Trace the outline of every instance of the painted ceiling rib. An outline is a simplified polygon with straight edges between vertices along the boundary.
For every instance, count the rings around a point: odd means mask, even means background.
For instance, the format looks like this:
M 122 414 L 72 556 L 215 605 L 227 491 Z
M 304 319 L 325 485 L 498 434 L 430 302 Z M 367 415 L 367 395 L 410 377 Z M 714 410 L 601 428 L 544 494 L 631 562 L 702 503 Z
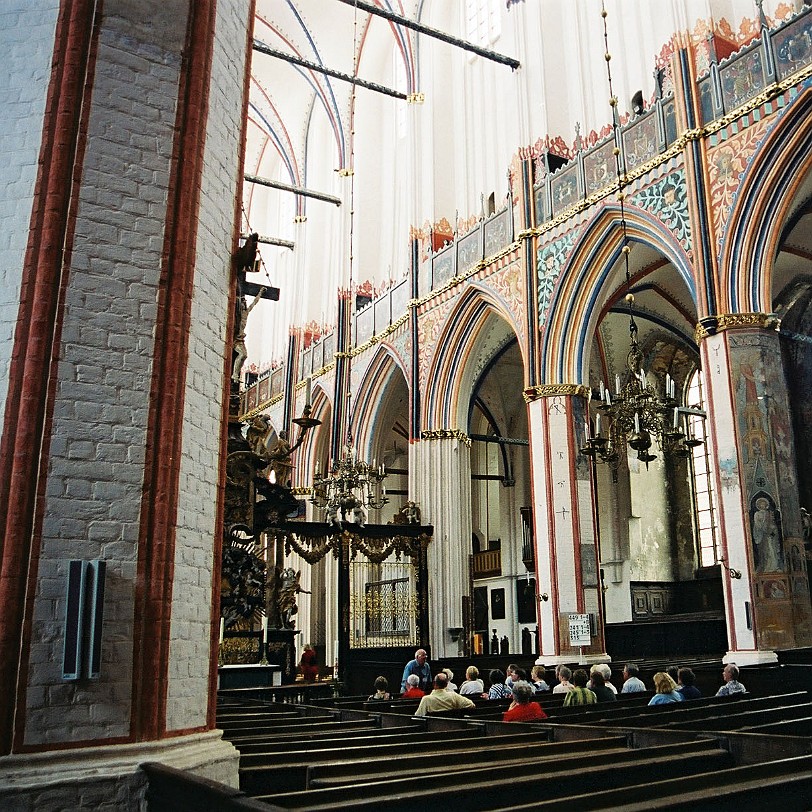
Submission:
M 339 2 L 355 7 L 364 12 L 382 17 L 388 20 L 412 29 L 418 32 L 471 52 L 488 59 L 508 66 L 514 70 L 520 67 L 521 63 L 517 60 L 452 36 L 442 31 L 430 27 L 360 0 L 339 0 Z
M 326 75 L 344 81 L 349 82 L 357 86 L 399 99 L 406 100 L 408 95 L 376 83 L 366 81 L 341 72 L 330 69 L 311 61 L 272 48 L 260 41 L 255 39 L 253 43 L 253 49 L 262 54 L 278 58 L 291 63 Z
M 247 182 L 265 186 L 267 187 L 295 193 L 306 197 L 310 197 L 340 206 L 342 202 L 340 198 L 334 196 L 300 187 L 245 173 L 244 178 Z

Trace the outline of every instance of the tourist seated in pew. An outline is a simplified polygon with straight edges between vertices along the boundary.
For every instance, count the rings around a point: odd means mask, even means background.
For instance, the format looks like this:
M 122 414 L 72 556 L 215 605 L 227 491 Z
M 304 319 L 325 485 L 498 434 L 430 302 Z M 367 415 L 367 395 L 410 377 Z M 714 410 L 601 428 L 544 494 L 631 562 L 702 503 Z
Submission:
M 702 694 L 695 685 L 695 675 L 691 668 L 683 667 L 678 670 L 678 692 L 683 695 L 684 700 L 691 700 L 701 698 Z
M 616 694 L 612 692 L 606 684 L 604 677 L 600 670 L 592 671 L 589 688 L 595 695 L 598 702 L 609 702 L 616 701 Z
M 634 663 L 627 663 L 624 668 L 623 676 L 625 681 L 620 692 L 624 694 L 629 693 L 645 692 L 647 690 L 645 684 L 639 677 L 639 667 Z
M 566 693 L 570 691 L 575 687 L 570 681 L 572 674 L 571 670 L 567 666 L 561 665 L 556 666 L 556 676 L 559 682 L 552 690 L 553 694 Z
M 487 694 L 483 693 L 483 698 L 492 699 L 500 699 L 512 697 L 511 689 L 505 683 L 505 674 L 500 670 L 494 669 L 489 672 L 488 678 L 491 684 Z
M 516 680 L 512 686 L 513 703 L 509 709 L 503 714 L 502 721 L 507 722 L 529 722 L 542 720 L 548 718 L 546 714 L 539 704 L 531 700 L 535 693 L 532 684 L 522 680 Z
M 474 702 L 466 697 L 456 693 L 448 691 L 448 679 L 445 673 L 441 672 L 434 677 L 432 692 L 423 697 L 415 713 L 416 716 L 424 716 L 429 713 L 448 710 L 474 708 Z
M 716 696 L 725 696 L 737 693 L 742 693 L 746 692 L 745 686 L 737 680 L 740 672 L 738 668 L 735 664 L 731 663 L 724 667 L 723 673 L 724 685 L 717 691 Z
M 401 699 L 417 699 L 425 696 L 425 692 L 419 688 L 419 677 L 415 674 L 411 674 L 407 679 L 407 690 L 401 694 Z
M 375 694 L 368 696 L 368 701 L 383 700 L 389 700 L 391 697 L 388 691 L 388 681 L 384 676 L 380 676 L 374 681 Z
M 515 682 L 520 680 L 527 681 L 527 676 L 525 671 L 515 664 L 511 664 L 507 665 L 505 683 L 510 689 Z
M 586 687 L 588 680 L 588 673 L 583 669 L 577 669 L 572 675 L 572 688 L 566 694 L 563 704 L 563 707 L 578 706 L 597 703 L 597 698 L 594 692 Z M 561 670 L 563 676 L 564 667 Z
M 653 678 L 656 692 L 647 705 L 655 705 L 680 702 L 683 702 L 683 696 L 677 690 L 677 686 L 673 679 L 665 672 L 657 672 Z
M 594 664 L 590 670 L 590 681 L 587 685 L 588 689 L 593 689 L 592 682 L 592 678 L 595 673 L 600 673 L 603 678 L 605 687 L 614 694 L 617 694 L 617 690 L 611 682 L 611 669 L 609 665 L 605 663 L 598 664 Z
M 549 692 L 550 688 L 544 679 L 545 673 L 545 667 L 541 665 L 535 665 L 531 670 L 531 683 L 536 693 Z
M 671 677 L 675 684 L 678 684 L 678 674 L 679 670 L 678 666 L 674 665 L 668 665 L 665 670 L 667 674 Z
M 448 679 L 448 683 L 447 690 L 453 692 L 458 692 L 458 687 L 453 681 L 454 675 L 450 668 L 443 668 L 441 672 L 445 673 Z
M 469 666 L 466 671 L 466 680 L 460 685 L 459 693 L 463 695 L 474 695 L 479 696 L 483 694 L 485 690 L 483 681 L 479 677 L 479 669 L 475 666 Z

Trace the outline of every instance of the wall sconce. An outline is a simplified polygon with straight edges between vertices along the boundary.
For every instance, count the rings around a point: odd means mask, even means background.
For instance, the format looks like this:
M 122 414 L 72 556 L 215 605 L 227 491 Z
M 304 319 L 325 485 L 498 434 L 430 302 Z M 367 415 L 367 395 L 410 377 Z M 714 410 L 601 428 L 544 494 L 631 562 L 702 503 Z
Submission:
M 723 568 L 727 570 L 731 579 L 738 580 L 742 578 L 742 572 L 736 569 L 729 566 L 724 558 L 720 558 L 719 563 Z
M 549 595 L 546 593 L 541 593 L 536 596 L 539 601 L 547 602 L 549 599 Z

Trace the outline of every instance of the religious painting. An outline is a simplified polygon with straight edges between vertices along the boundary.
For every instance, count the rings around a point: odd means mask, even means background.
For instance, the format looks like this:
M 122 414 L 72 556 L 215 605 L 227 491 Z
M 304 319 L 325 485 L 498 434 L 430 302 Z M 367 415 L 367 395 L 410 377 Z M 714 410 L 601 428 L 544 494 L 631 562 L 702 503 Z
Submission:
M 491 589 L 491 618 L 495 620 L 505 619 L 505 588 Z
M 782 544 L 781 519 L 780 511 L 776 509 L 774 501 L 765 491 L 759 491 L 750 501 L 750 519 L 751 535 L 754 557 L 755 571 L 764 573 L 785 571 Z
M 458 241 L 457 272 L 460 275 L 474 267 L 482 259 L 481 232 L 479 226 L 476 229 Z
M 652 110 L 644 116 L 635 121 L 623 135 L 623 143 L 626 163 L 629 168 L 634 168 L 653 158 L 659 152 L 659 142 L 657 128 L 656 110 Z
M 616 179 L 617 173 L 613 151 L 616 143 L 611 140 L 587 154 L 584 159 L 584 169 L 586 181 L 587 194 L 591 194 L 600 190 Z
M 552 177 L 551 183 L 551 187 L 554 209 L 554 213 L 557 214 L 579 201 L 578 167 L 577 164 L 572 164 Z
M 726 111 L 732 111 L 743 104 L 759 92 L 764 86 L 764 78 L 760 49 L 757 45 L 754 49 L 721 66 L 720 70 L 724 103 Z
M 777 600 L 789 598 L 789 590 L 787 582 L 785 578 L 765 578 L 760 581 L 759 586 L 760 598 Z
M 581 556 L 582 587 L 598 587 L 598 572 L 596 552 L 594 545 L 590 544 L 583 544 L 580 546 Z

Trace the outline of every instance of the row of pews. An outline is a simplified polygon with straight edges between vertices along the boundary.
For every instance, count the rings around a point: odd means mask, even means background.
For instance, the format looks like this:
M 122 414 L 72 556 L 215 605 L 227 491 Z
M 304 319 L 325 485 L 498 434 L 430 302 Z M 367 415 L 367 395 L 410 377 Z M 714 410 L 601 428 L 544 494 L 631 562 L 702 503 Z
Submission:
M 672 705 L 647 706 L 649 695 L 621 696 L 617 702 L 565 709 L 560 695 L 545 696 L 541 701 L 550 719 L 538 724 L 504 724 L 500 717 L 508 702 L 479 701 L 473 709 L 412 718 L 417 702 L 403 700 L 371 703 L 360 697 L 296 706 L 223 696 L 218 707 L 218 726 L 240 752 L 240 797 L 216 808 L 282 810 L 375 809 L 512 810 L 549 809 L 571 801 L 580 809 L 672 809 L 755 810 L 780 800 L 782 812 L 812 808 L 812 743 L 804 734 L 776 735 L 775 725 L 808 725 L 812 718 L 812 696 L 805 691 L 780 695 L 710 698 Z

